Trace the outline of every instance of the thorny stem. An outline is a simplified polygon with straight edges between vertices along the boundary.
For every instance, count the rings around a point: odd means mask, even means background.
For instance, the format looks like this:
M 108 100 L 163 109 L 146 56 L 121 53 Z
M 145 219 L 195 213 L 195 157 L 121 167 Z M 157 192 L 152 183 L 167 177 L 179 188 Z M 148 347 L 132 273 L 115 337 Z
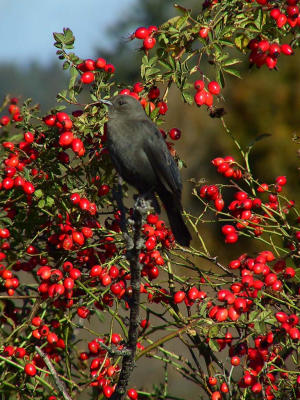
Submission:
M 143 222 L 143 218 L 147 215 L 148 208 L 145 201 L 143 199 L 139 199 L 134 209 L 132 218 L 134 222 L 133 229 L 133 248 L 127 251 L 127 257 L 129 261 L 130 267 L 131 278 L 132 296 L 130 300 L 130 313 L 128 335 L 127 348 L 130 352 L 123 356 L 122 366 L 118 382 L 114 393 L 111 400 L 123 400 L 126 394 L 126 390 L 130 376 L 135 364 L 136 345 L 138 338 L 139 317 L 140 299 L 141 271 L 141 266 L 139 260 L 141 245 L 141 230 Z
M 57 387 L 62 394 L 63 398 L 66 400 L 72 400 L 68 393 L 67 394 L 67 390 L 63 382 L 60 380 L 56 371 L 47 355 L 43 352 L 39 346 L 35 346 L 35 348 L 37 352 L 41 357 L 44 361 L 53 377 L 55 383 Z

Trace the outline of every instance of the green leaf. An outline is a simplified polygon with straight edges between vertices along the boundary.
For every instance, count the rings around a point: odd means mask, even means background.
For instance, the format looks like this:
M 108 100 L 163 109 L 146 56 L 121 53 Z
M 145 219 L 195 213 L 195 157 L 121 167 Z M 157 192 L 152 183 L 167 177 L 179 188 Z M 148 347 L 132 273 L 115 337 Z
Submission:
M 192 95 L 188 92 L 182 92 L 182 96 L 185 102 L 189 104 L 193 104 L 194 100 Z
M 230 58 L 226 60 L 222 63 L 223 66 L 227 66 L 234 65 L 242 62 L 241 61 L 241 60 L 237 58 Z
M 165 61 L 159 60 L 158 63 L 162 66 L 169 71 L 172 70 L 171 66 L 167 63 Z
M 256 332 L 261 334 L 265 334 L 267 330 L 266 328 L 266 324 L 262 321 L 256 321 L 254 324 L 254 328 Z
M 224 75 L 221 69 L 218 69 L 216 73 L 216 79 L 217 81 L 221 86 L 223 89 L 225 86 L 225 82 Z
M 219 352 L 220 350 L 219 344 L 218 344 L 217 340 L 213 339 L 210 339 L 208 343 L 210 348 L 211 348 L 211 350 L 215 352 Z
M 70 79 L 68 88 L 71 89 L 73 88 L 77 78 L 78 74 L 78 71 L 73 65 L 70 69 Z
M 102 313 L 97 309 L 96 308 L 95 312 L 100 322 L 104 322 L 105 320 L 104 314 Z
M 43 191 L 40 189 L 39 189 L 34 192 L 34 196 L 38 199 L 42 197 L 43 197 Z
M 67 70 L 70 66 L 70 62 L 69 61 L 65 61 L 63 64 L 63 70 Z
M 42 199 L 38 202 L 38 207 L 40 208 L 44 208 L 45 206 L 45 201 L 46 200 Z
M 263 14 L 262 9 L 260 8 L 258 8 L 256 13 L 254 23 L 256 27 L 260 30 L 262 28 Z
M 59 111 L 65 110 L 63 109 L 66 109 L 66 106 L 62 105 L 58 106 L 54 109 L 58 112 Z
M 240 72 L 235 69 L 229 68 L 224 68 L 223 71 L 229 74 L 239 78 L 241 79 L 242 77 L 240 73 Z
M 209 330 L 208 334 L 209 338 L 216 337 L 218 336 L 220 330 L 220 326 L 216 324 L 213 325 L 213 326 L 209 328 Z
M 249 42 L 249 40 L 246 36 L 242 34 L 243 35 L 236 36 L 234 39 L 235 46 L 240 50 L 244 50 L 247 46 Z
M 99 100 L 100 99 L 96 99 L 98 98 L 92 93 L 90 95 L 91 99 L 95 102 Z
M 54 31 L 53 36 L 57 43 L 64 43 L 64 35 L 61 33 L 55 33 Z
M 48 207 L 52 207 L 52 206 L 54 203 L 54 199 L 52 197 L 48 196 L 46 198 L 46 203 Z
M 64 28 L 64 30 L 65 44 L 72 47 L 67 47 L 69 48 L 73 48 L 73 43 L 74 45 L 75 38 L 72 31 L 68 28 Z
M 218 41 L 220 42 L 219 43 L 225 46 L 232 47 L 234 47 L 233 43 L 231 43 L 233 42 L 228 40 L 222 39 Z
M 151 58 L 148 63 L 149 66 L 153 66 L 156 62 L 157 64 L 158 59 L 159 58 L 155 56 Z
M 181 30 L 181 28 L 183 28 L 185 26 L 189 16 L 188 15 L 184 15 L 186 16 L 182 16 L 181 19 L 180 17 L 176 24 L 177 29 Z

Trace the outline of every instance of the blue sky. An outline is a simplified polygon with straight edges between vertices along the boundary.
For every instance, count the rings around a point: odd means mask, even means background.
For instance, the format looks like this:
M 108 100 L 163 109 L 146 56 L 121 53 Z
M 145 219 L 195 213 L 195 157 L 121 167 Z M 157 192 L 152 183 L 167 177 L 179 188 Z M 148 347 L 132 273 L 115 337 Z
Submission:
M 0 30 L 0 45 L 1 51 L 0 62 L 13 62 L 17 64 L 26 66 L 30 61 L 38 61 L 43 64 L 52 63 L 56 58 L 52 32 L 61 32 L 63 27 L 71 28 L 76 38 L 75 47 L 76 54 L 83 58 L 93 57 L 95 48 L 101 43 L 101 47 L 105 47 L 108 43 L 105 33 L 106 29 L 121 18 L 126 18 L 130 6 L 135 3 L 135 0 L 0 0 L 0 13 L 1 17 Z

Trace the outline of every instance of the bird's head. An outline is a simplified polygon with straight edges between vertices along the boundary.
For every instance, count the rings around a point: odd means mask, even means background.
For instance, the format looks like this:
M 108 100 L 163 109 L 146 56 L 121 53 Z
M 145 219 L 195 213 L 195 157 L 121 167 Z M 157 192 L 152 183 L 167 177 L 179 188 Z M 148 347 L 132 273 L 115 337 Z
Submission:
M 118 117 L 119 118 L 123 116 L 128 118 L 137 119 L 145 117 L 145 112 L 142 106 L 138 100 L 133 97 L 129 95 L 118 95 L 114 97 L 109 101 L 107 100 L 99 100 L 108 106 L 108 115 L 110 119 Z

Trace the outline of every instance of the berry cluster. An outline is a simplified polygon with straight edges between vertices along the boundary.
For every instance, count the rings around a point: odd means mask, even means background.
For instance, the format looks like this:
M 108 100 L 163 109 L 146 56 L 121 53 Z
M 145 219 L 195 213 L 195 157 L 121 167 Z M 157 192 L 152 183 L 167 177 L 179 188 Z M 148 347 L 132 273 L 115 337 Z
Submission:
M 212 164 L 217 168 L 217 172 L 223 175 L 224 177 L 229 178 L 235 179 L 237 180 L 242 178 L 242 173 L 241 169 L 236 166 L 236 162 L 232 156 L 227 156 L 223 158 L 222 157 L 218 157 L 212 160 Z
M 95 388 L 97 387 L 103 394 L 105 398 L 110 398 L 115 390 L 116 384 L 113 383 L 115 376 L 120 372 L 120 367 L 115 362 L 113 358 L 109 356 L 108 351 L 102 346 L 108 347 L 112 346 L 115 350 L 120 351 L 124 349 L 123 340 L 120 334 L 116 333 L 112 333 L 110 337 L 96 338 L 89 342 L 88 343 L 88 352 L 80 352 L 79 358 L 86 368 L 88 359 L 92 359 L 89 367 L 90 371 L 91 380 L 90 386 Z M 127 395 L 130 400 L 138 400 L 138 393 L 133 387 L 127 390 Z
M 145 51 L 152 49 L 155 45 L 156 44 L 156 40 L 154 36 L 158 29 L 156 26 L 152 25 L 147 28 L 145 27 L 141 27 L 137 28 L 135 32 L 131 35 L 131 39 L 135 39 L 136 38 L 142 40 L 143 40 L 143 47 Z
M 196 106 L 207 105 L 207 107 L 211 107 L 213 104 L 213 96 L 215 95 L 219 95 L 220 93 L 220 86 L 216 81 L 212 81 L 208 83 L 207 90 L 205 88 L 205 84 L 203 80 L 196 80 L 194 83 L 194 87 L 197 91 L 194 97 L 194 101 L 198 105 Z
M 249 58 L 250 64 L 254 64 L 258 67 L 265 65 L 270 69 L 274 69 L 276 67 L 278 59 L 281 54 L 288 55 L 292 55 L 293 51 L 292 47 L 288 44 L 283 44 L 279 45 L 278 43 L 271 43 L 267 40 L 253 39 L 249 42 L 248 46 L 251 50 Z
M 154 86 L 150 88 L 147 94 L 147 97 L 144 97 L 139 93 L 146 92 L 146 90 L 143 85 L 139 81 L 133 85 L 133 90 L 127 89 L 129 88 L 122 89 L 119 93 L 123 95 L 129 95 L 135 98 L 140 101 L 141 105 L 147 110 L 148 110 L 150 114 L 156 110 L 161 115 L 165 115 L 168 110 L 167 103 L 159 99 L 160 91 L 158 87 Z
M 300 25 L 300 18 L 299 7 L 297 6 L 298 0 L 287 0 L 282 2 L 277 7 L 271 8 L 270 13 L 271 18 L 275 20 L 277 27 L 280 29 L 284 28 L 287 24 L 290 28 L 294 28 Z M 269 1 L 259 0 L 258 3 L 264 5 L 269 3 Z
M 115 69 L 114 65 L 107 63 L 107 61 L 103 58 L 98 58 L 97 60 L 87 59 L 77 65 L 77 69 L 82 72 L 81 78 L 80 79 L 83 84 L 88 84 L 92 83 L 95 79 L 95 74 L 99 73 L 104 72 L 110 75 L 114 74 L 115 70 Z

